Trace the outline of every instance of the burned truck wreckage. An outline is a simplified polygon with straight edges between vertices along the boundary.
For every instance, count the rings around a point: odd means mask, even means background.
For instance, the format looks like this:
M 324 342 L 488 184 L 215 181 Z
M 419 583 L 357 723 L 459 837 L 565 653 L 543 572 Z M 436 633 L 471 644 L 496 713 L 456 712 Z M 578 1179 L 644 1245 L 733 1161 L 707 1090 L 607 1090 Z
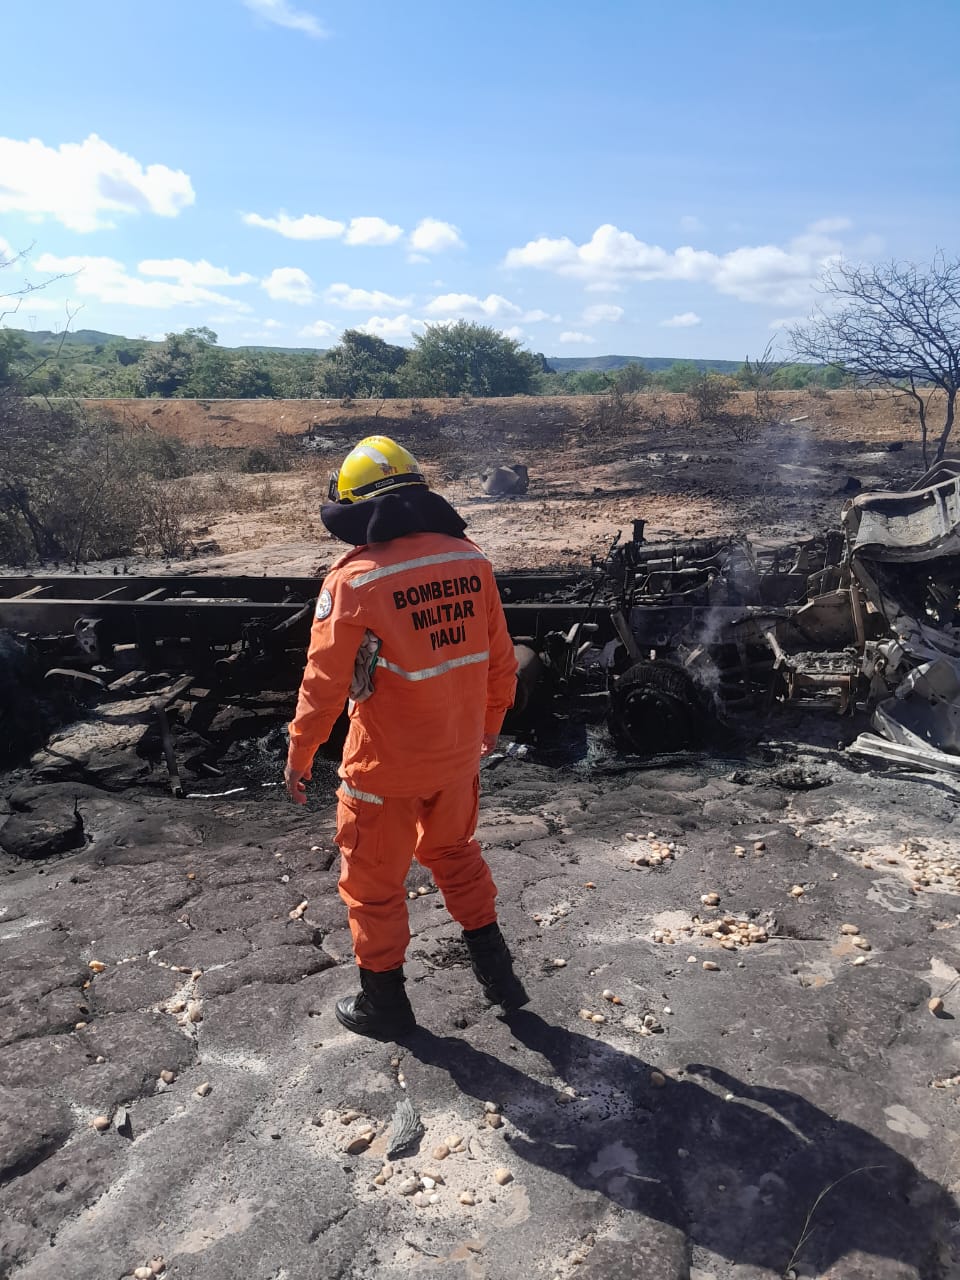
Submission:
M 845 714 L 872 712 L 872 731 L 860 734 L 849 749 L 861 755 L 960 776 L 960 461 L 946 460 L 904 492 L 860 492 L 845 505 L 838 529 L 795 545 L 760 549 L 745 538 L 716 537 L 647 543 L 642 520 L 581 572 L 503 573 L 497 579 L 520 665 L 516 717 L 541 712 L 559 699 L 603 708 L 612 737 L 621 750 L 644 757 L 704 746 L 745 715 L 769 715 L 786 702 Z M 91 691 L 100 704 L 144 687 L 158 690 L 154 704 L 170 777 L 181 791 L 167 709 L 194 686 L 214 695 L 237 687 L 294 688 L 299 679 L 318 586 L 315 578 L 136 577 L 113 574 L 0 578 L 0 628 L 29 646 L 51 679 Z M 157 672 L 168 680 L 159 690 Z

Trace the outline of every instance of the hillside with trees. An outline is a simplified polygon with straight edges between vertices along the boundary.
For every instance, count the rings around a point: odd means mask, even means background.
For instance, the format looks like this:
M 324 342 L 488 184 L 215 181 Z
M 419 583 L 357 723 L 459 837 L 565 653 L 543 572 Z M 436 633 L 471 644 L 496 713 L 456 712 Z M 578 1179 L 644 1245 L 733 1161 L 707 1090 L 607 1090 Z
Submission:
M 156 342 L 89 330 L 61 333 L 0 328 L 0 383 L 15 377 L 28 393 L 53 397 L 100 398 L 150 397 L 205 399 L 341 399 L 449 396 L 600 395 L 615 387 L 632 392 L 650 387 L 687 393 L 706 375 L 729 376 L 748 388 L 748 365 L 730 361 L 626 357 L 549 357 L 532 353 L 492 327 L 460 320 L 456 324 L 428 326 L 407 348 L 355 329 L 347 329 L 331 349 L 220 346 L 217 334 L 207 327 L 188 328 Z M 769 377 L 772 388 L 794 389 L 809 385 L 840 386 L 844 377 L 838 369 L 799 364 L 778 364 Z

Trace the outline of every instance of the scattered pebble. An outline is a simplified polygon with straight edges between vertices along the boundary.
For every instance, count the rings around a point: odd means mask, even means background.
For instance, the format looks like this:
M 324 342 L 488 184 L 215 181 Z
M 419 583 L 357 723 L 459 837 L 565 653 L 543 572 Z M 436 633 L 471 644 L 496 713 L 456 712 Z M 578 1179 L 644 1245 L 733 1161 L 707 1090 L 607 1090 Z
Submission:
M 803 886 L 794 884 L 790 890 L 790 895 L 796 898 L 804 896 L 805 890 Z
M 852 961 L 852 966 L 864 966 L 867 962 L 867 956 L 859 956 Z
M 176 1078 L 175 1072 L 169 1069 L 165 1069 L 160 1072 L 160 1079 L 166 1084 L 172 1084 Z
M 944 1008 L 944 1003 L 941 997 L 933 997 L 927 1001 L 928 1010 L 935 1016 L 939 1016 L 942 1012 Z
M 106 1132 L 110 1127 L 110 1120 L 108 1116 L 102 1115 L 98 1115 L 91 1120 L 91 1125 L 99 1132 Z
M 450 1148 L 445 1144 L 440 1144 L 432 1150 L 432 1158 L 439 1161 L 446 1159 L 450 1154 Z
M 75 1030 L 81 1030 L 87 1027 L 88 1023 L 82 1020 L 75 1024 Z
M 510 1183 L 513 1179 L 513 1174 L 506 1168 L 502 1167 L 494 1170 L 494 1180 L 501 1186 Z
M 606 1022 L 605 1015 L 598 1013 L 593 1013 L 590 1017 L 590 1021 L 595 1024 L 601 1024 Z
M 360 1113 L 357 1111 L 352 1109 L 348 1109 L 340 1114 L 340 1122 L 345 1125 L 352 1123 L 355 1120 L 360 1118 Z
M 149 1266 L 139 1266 L 134 1269 L 133 1274 L 135 1280 L 152 1280 L 152 1278 L 155 1274 Z
M 713 906 L 719 905 L 720 899 L 720 894 L 716 892 L 709 892 L 701 896 L 701 901 L 704 905 Z
M 653 1087 L 660 1088 L 664 1087 L 666 1083 L 666 1077 L 662 1072 L 654 1070 L 650 1074 L 649 1079 L 650 1083 Z
M 867 951 L 872 950 L 872 945 L 865 937 L 854 937 L 852 940 L 854 946 L 861 950 Z
M 761 852 L 765 851 L 766 847 L 766 842 L 762 840 L 758 840 L 754 842 L 754 850 L 757 852 Z
M 415 1196 L 420 1190 L 420 1180 L 416 1177 L 409 1177 L 399 1184 L 397 1189 L 399 1193 L 404 1196 Z
M 212 1085 L 208 1082 L 203 1082 L 197 1086 L 194 1092 L 198 1097 L 203 1098 L 207 1097 L 212 1091 Z
M 474 1194 L 468 1191 L 460 1192 L 458 1199 L 460 1204 L 466 1206 L 473 1206 L 477 1203 Z
M 189 1000 L 186 1005 L 186 1017 L 188 1022 L 195 1023 L 201 1022 L 203 1017 L 202 1006 L 202 1002 L 198 1000 Z
M 488 1126 L 492 1128 L 497 1129 L 503 1126 L 503 1121 L 502 1116 L 498 1113 L 487 1113 L 485 1117 L 485 1121 Z
M 88 969 L 97 974 L 104 972 L 107 966 L 104 962 L 95 959 L 88 962 Z
M 345 1153 L 349 1155 L 357 1155 L 361 1154 L 367 1150 L 371 1144 L 372 1138 L 366 1135 L 358 1135 L 347 1141 L 344 1147 Z
M 384 1179 L 386 1181 L 390 1180 L 394 1175 L 394 1169 L 393 1165 L 389 1163 L 385 1163 L 380 1170 L 380 1174 Z
M 555 958 L 552 963 L 554 967 L 559 968 L 565 967 L 567 963 L 566 959 L 562 958 Z
M 855 936 L 860 934 L 860 927 L 851 923 L 843 923 L 840 927 L 840 932 L 842 935 Z
M 294 920 L 301 919 L 308 905 L 308 900 L 302 900 L 298 905 L 288 913 L 289 919 Z
M 484 1111 L 489 1114 L 499 1112 L 499 1105 L 492 1101 L 486 1101 L 484 1104 Z
M 702 967 L 704 970 L 711 971 L 719 971 L 719 965 L 712 961 L 708 960 L 703 962 Z

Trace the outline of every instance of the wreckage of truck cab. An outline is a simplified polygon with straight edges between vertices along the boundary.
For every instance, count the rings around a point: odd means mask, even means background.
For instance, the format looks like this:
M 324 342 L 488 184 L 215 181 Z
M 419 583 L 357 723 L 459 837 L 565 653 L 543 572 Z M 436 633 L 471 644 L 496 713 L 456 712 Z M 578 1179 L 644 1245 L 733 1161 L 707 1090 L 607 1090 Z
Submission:
M 617 638 L 605 647 L 601 658 L 611 672 L 610 725 L 621 746 L 645 753 L 697 745 L 717 722 L 787 702 L 845 713 L 873 709 L 873 732 L 861 734 L 850 750 L 905 765 L 960 774 L 960 461 L 944 460 L 906 492 L 867 492 L 854 497 L 844 508 L 839 530 L 784 551 L 760 551 L 745 540 L 693 540 L 685 543 L 645 544 L 639 521 L 631 541 L 612 550 L 604 569 L 620 586 L 622 607 L 611 615 Z

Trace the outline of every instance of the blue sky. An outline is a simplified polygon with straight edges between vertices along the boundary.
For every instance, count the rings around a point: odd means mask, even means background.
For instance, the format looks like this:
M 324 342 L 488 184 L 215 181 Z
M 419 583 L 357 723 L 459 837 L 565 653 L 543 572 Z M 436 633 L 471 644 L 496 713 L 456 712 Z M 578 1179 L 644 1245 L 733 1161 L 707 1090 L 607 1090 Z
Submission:
M 71 276 L 32 296 L 5 323 L 30 328 L 62 328 L 69 302 L 73 327 L 149 336 L 205 323 L 223 342 L 327 347 L 350 325 L 405 343 L 424 325 L 466 316 L 514 334 L 532 349 L 554 355 L 629 354 L 740 358 L 759 352 L 783 322 L 808 313 L 822 266 L 834 257 L 927 259 L 938 248 L 957 254 L 960 5 L 954 0 L 838 0 L 828 3 L 685 0 L 669 5 L 613 0 L 485 0 L 484 4 L 358 0 L 6 0 L 1 18 L 6 56 L 0 123 L 0 251 L 31 253 L 2 274 L 4 291 L 66 271 Z

